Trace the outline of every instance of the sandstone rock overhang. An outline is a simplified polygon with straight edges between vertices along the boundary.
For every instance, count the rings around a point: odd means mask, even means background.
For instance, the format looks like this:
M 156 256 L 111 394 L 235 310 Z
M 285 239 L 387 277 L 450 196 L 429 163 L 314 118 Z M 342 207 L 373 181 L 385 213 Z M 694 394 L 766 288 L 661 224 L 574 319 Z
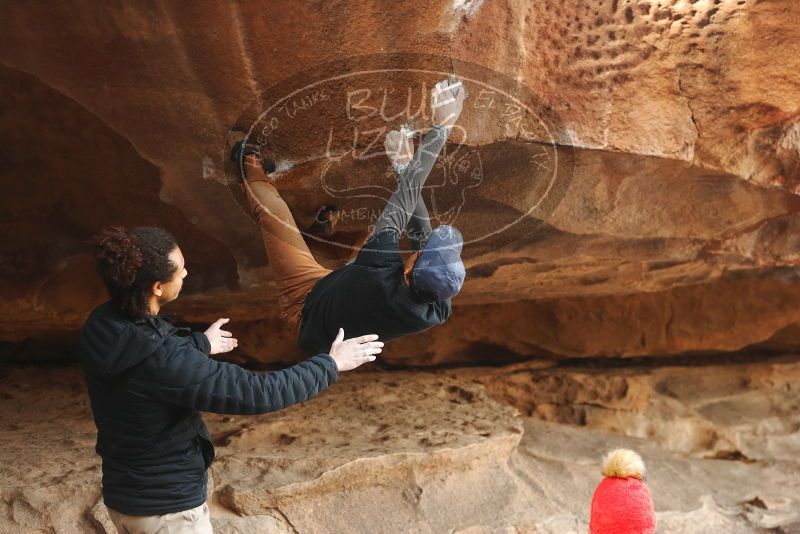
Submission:
M 566 3 L 551 0 L 542 2 L 407 2 L 376 18 L 367 7 L 344 9 L 334 6 L 161 6 L 157 13 L 140 6 L 5 6 L 0 9 L 0 60 L 5 99 L 2 128 L 4 241 L 0 338 L 9 341 L 78 327 L 88 308 L 103 297 L 82 241 L 101 226 L 112 222 L 161 224 L 173 230 L 190 255 L 187 297 L 177 309 L 190 322 L 215 319 L 223 310 L 274 341 L 245 348 L 254 359 L 274 360 L 265 347 L 287 349 L 292 343 L 277 327 L 270 276 L 255 230 L 225 181 L 223 148 L 232 123 L 279 83 L 348 56 L 353 66 L 383 53 L 414 55 L 424 51 L 463 75 L 475 63 L 528 90 L 563 126 L 557 139 L 570 157 L 569 181 L 556 207 L 522 222 L 503 237 L 470 248 L 468 281 L 459 304 L 464 316 L 503 315 L 503 306 L 553 329 L 514 327 L 509 337 L 475 331 L 458 349 L 429 350 L 432 338 L 420 338 L 410 351 L 422 362 L 466 361 L 469 350 L 482 347 L 515 357 L 582 355 L 641 355 L 692 350 L 733 350 L 765 342 L 778 349 L 794 348 L 797 235 L 800 129 L 798 3 L 788 0 L 773 1 Z M 465 121 L 473 136 L 464 146 L 478 153 L 487 178 L 468 200 L 465 224 L 478 229 L 524 212 L 533 187 L 523 179 L 539 140 L 522 140 L 501 121 L 472 123 Z M 299 220 L 308 222 L 323 199 L 306 177 L 317 170 L 321 160 L 305 153 L 287 172 L 285 193 Z M 713 299 L 711 336 L 678 325 L 702 320 L 693 301 Z M 605 342 L 584 342 L 566 323 L 600 329 Z M 340 228 L 339 239 L 355 241 L 364 228 L 351 219 Z M 313 243 L 322 260 L 335 265 L 341 254 Z M 440 329 L 452 338 L 464 321 Z M 354 180 L 354 167 L 344 167 L 344 180 Z M 764 294 L 779 303 L 764 310 Z M 639 316 L 650 313 L 649 326 Z

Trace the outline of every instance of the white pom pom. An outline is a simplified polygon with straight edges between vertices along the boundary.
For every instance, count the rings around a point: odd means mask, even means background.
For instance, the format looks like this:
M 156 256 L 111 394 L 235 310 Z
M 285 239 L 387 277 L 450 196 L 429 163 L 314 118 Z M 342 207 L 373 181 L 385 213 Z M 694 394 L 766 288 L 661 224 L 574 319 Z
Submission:
M 604 476 L 621 478 L 632 477 L 644 480 L 646 471 L 642 458 L 636 452 L 626 449 L 615 449 L 610 452 L 604 457 L 602 471 Z

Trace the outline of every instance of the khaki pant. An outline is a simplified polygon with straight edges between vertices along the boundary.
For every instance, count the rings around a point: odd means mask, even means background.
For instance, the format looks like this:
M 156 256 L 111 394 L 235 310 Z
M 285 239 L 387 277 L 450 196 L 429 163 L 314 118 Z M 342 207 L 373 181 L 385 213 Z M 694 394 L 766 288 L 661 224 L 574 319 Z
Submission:
M 281 315 L 295 332 L 299 329 L 305 298 L 319 280 L 331 272 L 320 265 L 314 258 L 296 224 L 287 205 L 269 179 L 253 168 L 248 168 L 248 177 L 258 173 L 264 176 L 250 179 L 242 186 L 260 226 L 262 238 L 270 264 L 272 267 L 278 292 L 278 299 Z
M 137 516 L 125 515 L 107 507 L 110 518 L 120 534 L 213 534 L 208 507 L 205 503 L 195 508 L 184 511 L 162 515 L 144 516 Z

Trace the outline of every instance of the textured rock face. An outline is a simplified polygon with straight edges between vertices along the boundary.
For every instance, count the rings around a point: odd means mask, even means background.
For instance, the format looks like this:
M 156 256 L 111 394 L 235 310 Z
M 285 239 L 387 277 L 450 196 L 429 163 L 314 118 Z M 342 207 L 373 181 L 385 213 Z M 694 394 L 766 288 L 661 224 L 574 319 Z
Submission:
M 191 223 L 179 210 L 159 200 L 159 170 L 141 158 L 129 143 L 76 103 L 21 72 L 1 68 L 0 78 L 6 97 L 0 105 L 0 130 L 3 141 L 2 198 L 3 251 L 1 288 L 4 302 L 0 310 L 3 325 L 0 330 L 6 339 L 80 324 L 91 306 L 106 298 L 85 242 L 95 229 L 125 221 L 129 224 L 168 227 L 196 261 L 197 276 L 187 281 L 191 290 L 217 286 L 234 288 L 237 283 L 236 265 L 226 247 Z
M 436 373 L 429 372 L 351 373 L 319 397 L 275 414 L 247 417 L 205 416 L 218 452 L 210 473 L 209 501 L 215 533 L 456 532 L 464 534 L 586 533 L 591 495 L 600 480 L 600 457 L 610 448 L 623 446 L 639 450 L 647 465 L 660 531 L 674 533 L 795 532 L 800 524 L 800 480 L 798 476 L 796 414 L 798 364 L 775 364 L 771 366 L 677 367 L 649 372 L 645 369 L 620 371 L 538 370 L 529 366 Z M 0 467 L 0 532 L 115 532 L 100 498 L 100 464 L 93 449 L 95 432 L 79 371 L 20 369 L 0 378 L 3 463 Z M 750 379 L 751 393 L 742 393 L 741 381 Z M 504 403 L 508 400 L 522 409 L 523 416 Z M 777 410 L 766 417 L 769 405 Z
M 800 368 L 795 360 L 754 363 L 700 366 L 690 369 L 675 363 L 669 366 L 648 368 L 622 368 L 612 371 L 587 368 L 542 369 L 530 364 L 519 364 L 494 373 L 462 370 L 457 373 L 462 379 L 472 374 L 476 382 L 483 383 L 491 395 L 516 407 L 524 414 L 551 422 L 574 425 L 646 439 L 676 453 L 701 457 L 760 461 L 765 459 L 792 460 L 800 453 L 800 419 L 797 414 L 799 394 L 797 379 Z
M 315 68 L 330 77 L 343 67 L 329 63 L 352 55 L 347 73 L 365 68 L 382 52 L 409 53 L 395 61 L 400 69 L 450 69 L 468 78 L 475 63 L 493 72 L 493 86 L 524 88 L 530 115 L 556 118 L 551 138 L 507 120 L 508 107 L 487 111 L 485 96 L 474 82 L 458 140 L 481 165 L 482 181 L 468 192 L 457 222 L 468 236 L 527 211 L 538 188 L 524 178 L 536 165 L 537 143 L 556 142 L 563 157 L 557 199 L 504 232 L 468 246 L 469 277 L 452 324 L 394 347 L 387 357 L 397 363 L 463 362 L 497 357 L 639 355 L 708 350 L 735 350 L 764 342 L 778 351 L 796 346 L 797 316 L 792 304 L 796 286 L 800 128 L 800 41 L 796 24 L 800 5 L 790 0 L 754 1 L 476 2 L 407 2 L 389 9 L 377 3 L 342 6 L 287 3 L 206 6 L 162 5 L 156 10 L 135 6 L 5 6 L 0 9 L 0 82 L 3 88 L 1 139 L 4 231 L 0 338 L 12 341 L 58 329 L 75 329 L 90 306 L 102 298 L 82 241 L 94 231 L 111 222 L 160 224 L 175 232 L 189 259 L 189 287 L 174 309 L 189 321 L 208 321 L 225 314 L 240 322 L 244 356 L 264 360 L 299 357 L 277 321 L 270 275 L 255 227 L 239 206 L 222 161 L 229 130 L 245 110 L 262 110 L 286 80 L 308 80 Z M 296 126 L 266 146 L 284 162 L 282 190 L 303 226 L 327 198 L 317 179 L 325 160 L 314 124 L 342 126 L 341 110 L 330 101 L 304 101 Z M 343 185 L 388 184 L 383 164 L 375 161 L 340 168 Z M 351 244 L 366 230 L 367 220 L 344 219 L 333 238 Z M 312 242 L 312 246 L 327 265 L 337 265 L 348 253 Z M 347 214 L 380 209 L 379 201 L 343 200 Z M 371 140 L 359 137 L 355 144 L 365 149 Z
M 63 352 L 89 309 L 104 298 L 84 240 L 109 223 L 163 225 L 175 234 L 189 263 L 184 295 L 169 308 L 187 322 L 205 323 L 229 315 L 241 345 L 232 360 L 287 361 L 303 358 L 278 318 L 271 271 L 224 156 L 235 126 L 251 132 L 279 165 L 279 186 L 302 228 L 308 227 L 320 205 L 336 203 L 343 213 L 332 236 L 308 235 L 310 245 L 325 266 L 340 266 L 366 231 L 393 184 L 383 155 L 374 153 L 386 128 L 426 125 L 424 95 L 431 82 L 455 71 L 471 90 L 467 107 L 424 196 L 438 223 L 453 222 L 465 233 L 468 280 L 445 326 L 391 343 L 381 359 L 388 365 L 482 364 L 529 359 L 508 367 L 351 373 L 319 398 L 280 413 L 256 417 L 206 416 L 219 452 L 211 471 L 210 502 L 216 532 L 451 532 L 460 534 L 585 532 L 601 453 L 614 446 L 634 447 L 647 461 L 661 531 L 678 533 L 796 531 L 800 528 L 798 364 L 766 356 L 800 349 L 800 231 L 800 3 L 793 0 L 483 0 L 368 2 L 321 2 L 108 4 L 0 4 L 0 226 L 0 359 L 32 360 L 27 338 L 47 341 Z M 0 373 L 0 532 L 114 532 L 100 497 L 100 469 L 86 394 L 76 369 L 31 368 Z M 708 352 L 749 351 L 748 359 L 708 365 Z M 649 366 L 621 368 L 607 358 L 646 356 Z

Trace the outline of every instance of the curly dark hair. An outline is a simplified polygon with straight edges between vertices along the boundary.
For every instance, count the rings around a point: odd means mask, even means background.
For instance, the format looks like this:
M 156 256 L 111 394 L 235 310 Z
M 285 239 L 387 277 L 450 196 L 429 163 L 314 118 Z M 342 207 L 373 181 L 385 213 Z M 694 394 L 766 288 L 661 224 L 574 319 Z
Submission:
M 109 293 L 113 306 L 122 314 L 130 318 L 144 317 L 148 313 L 147 302 L 153 282 L 169 282 L 177 267 L 169 258 L 169 254 L 177 247 L 174 237 L 164 229 L 153 227 L 136 227 L 129 231 L 120 225 L 104 229 L 89 242 L 95 247 L 97 269 Z

